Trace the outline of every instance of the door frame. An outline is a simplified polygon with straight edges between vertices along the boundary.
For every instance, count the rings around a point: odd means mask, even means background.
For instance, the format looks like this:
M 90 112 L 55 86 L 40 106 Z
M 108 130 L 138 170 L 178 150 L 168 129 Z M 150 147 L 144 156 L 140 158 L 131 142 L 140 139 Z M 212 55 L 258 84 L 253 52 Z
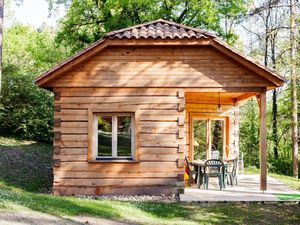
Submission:
M 211 121 L 214 120 L 222 120 L 224 124 L 223 127 L 222 137 L 223 143 L 223 150 L 222 154 L 224 159 L 224 154 L 226 159 L 228 158 L 229 150 L 228 148 L 229 144 L 229 125 L 230 119 L 229 121 L 229 116 L 221 116 L 209 115 L 201 113 L 195 112 L 190 112 L 189 115 L 189 122 L 190 120 L 189 129 L 190 133 L 189 137 L 190 145 L 190 153 L 189 157 L 192 161 L 193 160 L 194 154 L 194 145 L 193 147 L 194 139 L 194 130 L 193 126 L 194 120 L 207 120 L 207 126 L 206 133 L 207 131 L 206 138 L 207 138 L 206 143 L 206 160 L 211 154 Z

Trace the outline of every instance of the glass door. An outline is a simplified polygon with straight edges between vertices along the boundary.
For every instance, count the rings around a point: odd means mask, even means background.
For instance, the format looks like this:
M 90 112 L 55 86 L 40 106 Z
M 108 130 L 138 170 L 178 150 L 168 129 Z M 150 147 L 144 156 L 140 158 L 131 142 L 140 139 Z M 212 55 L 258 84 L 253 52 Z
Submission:
M 201 160 L 205 160 L 206 158 L 208 146 L 207 147 L 208 143 L 207 129 L 208 121 L 204 119 L 197 119 L 193 120 L 193 159 L 195 160 L 199 159 Z
M 216 119 L 212 119 L 211 122 L 211 153 L 210 158 L 221 159 L 223 158 L 224 146 L 224 120 Z
M 196 117 L 192 117 L 192 140 L 191 138 L 192 145 L 191 150 L 191 155 L 193 160 L 204 160 L 213 158 L 218 159 L 222 159 L 226 156 L 225 151 L 226 142 L 225 144 L 226 137 L 225 126 L 225 118 L 221 117 L 216 118 L 210 117 L 198 117 L 194 116 Z

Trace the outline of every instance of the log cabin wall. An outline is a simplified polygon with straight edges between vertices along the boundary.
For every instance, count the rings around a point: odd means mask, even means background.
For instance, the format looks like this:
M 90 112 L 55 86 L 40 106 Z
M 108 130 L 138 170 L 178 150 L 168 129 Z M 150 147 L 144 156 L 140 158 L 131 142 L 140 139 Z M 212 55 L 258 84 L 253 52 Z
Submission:
M 84 194 L 88 195 L 111 194 L 171 194 L 180 181 L 183 173 L 183 145 L 185 144 L 184 129 L 184 111 L 177 107 L 185 102 L 179 89 L 148 89 L 124 88 L 118 89 L 96 88 L 55 88 L 55 93 L 61 97 L 55 99 L 55 120 L 60 122 L 55 125 L 54 131 L 57 137 L 54 141 L 54 145 L 57 150 L 54 154 L 54 159 L 60 162 L 54 169 L 54 191 L 59 194 Z M 137 157 L 134 162 L 88 162 L 88 108 L 101 112 L 104 108 L 106 112 L 115 112 L 116 107 L 125 111 L 129 108 L 135 108 L 138 119 L 136 127 L 138 131 L 136 136 L 137 148 L 135 149 Z
M 186 88 L 227 87 L 263 87 L 270 83 L 264 79 L 260 77 L 228 57 L 210 47 L 109 47 L 90 59 L 66 73 L 48 85 L 55 92 L 54 165 L 54 194 L 76 194 L 92 195 L 111 194 L 171 194 L 182 185 L 184 169 L 183 161 L 185 148 L 189 144 L 184 131 L 189 123 L 186 115 L 189 105 L 185 105 L 184 93 Z M 136 108 L 136 112 L 138 116 L 136 146 L 137 159 L 132 162 L 88 162 L 88 109 L 108 112 L 124 108 L 125 112 L 128 107 Z

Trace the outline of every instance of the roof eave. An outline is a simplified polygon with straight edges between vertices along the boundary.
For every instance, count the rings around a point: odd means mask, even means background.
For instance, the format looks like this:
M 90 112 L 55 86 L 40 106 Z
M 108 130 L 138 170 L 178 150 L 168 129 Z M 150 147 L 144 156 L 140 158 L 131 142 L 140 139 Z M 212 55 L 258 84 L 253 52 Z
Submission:
M 237 57 L 241 59 L 240 63 L 252 70 L 256 69 L 253 71 L 259 74 L 266 79 L 271 82 L 274 86 L 279 87 L 283 85 L 286 81 L 286 79 L 275 72 L 262 65 L 253 59 L 238 51 L 224 42 L 216 38 L 214 38 L 212 42 L 211 41 L 212 45 L 213 46 L 222 52 L 228 55 L 228 53 L 232 53 L 234 55 L 231 55 L 233 59 L 237 58 Z
M 96 54 L 95 48 L 99 46 L 106 47 L 104 43 L 106 39 L 102 38 L 89 46 L 70 57 L 53 67 L 43 73 L 32 81 L 34 83 L 40 87 L 45 87 L 44 84 L 48 83 L 50 79 L 51 80 L 53 79 L 57 76 L 52 76 L 49 78 L 50 75 L 56 74 L 60 74 L 67 69 L 63 69 L 68 65 L 72 63 L 72 65 L 76 64 L 76 65 L 83 61 L 85 59 L 82 59 L 87 57 L 86 54 L 90 53 L 89 57 L 95 54 Z

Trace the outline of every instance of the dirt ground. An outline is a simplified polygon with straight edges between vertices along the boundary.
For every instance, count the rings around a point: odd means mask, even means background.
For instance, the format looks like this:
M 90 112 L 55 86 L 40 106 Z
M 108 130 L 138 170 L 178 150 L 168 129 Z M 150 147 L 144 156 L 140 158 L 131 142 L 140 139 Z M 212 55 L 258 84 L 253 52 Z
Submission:
M 32 211 L 19 211 L 15 212 L 9 211 L 0 211 L 0 224 L 3 225 L 81 225 L 85 224 L 92 225 L 128 225 L 133 223 L 126 223 L 105 219 L 101 218 L 81 216 L 69 217 L 60 217 L 43 213 Z

